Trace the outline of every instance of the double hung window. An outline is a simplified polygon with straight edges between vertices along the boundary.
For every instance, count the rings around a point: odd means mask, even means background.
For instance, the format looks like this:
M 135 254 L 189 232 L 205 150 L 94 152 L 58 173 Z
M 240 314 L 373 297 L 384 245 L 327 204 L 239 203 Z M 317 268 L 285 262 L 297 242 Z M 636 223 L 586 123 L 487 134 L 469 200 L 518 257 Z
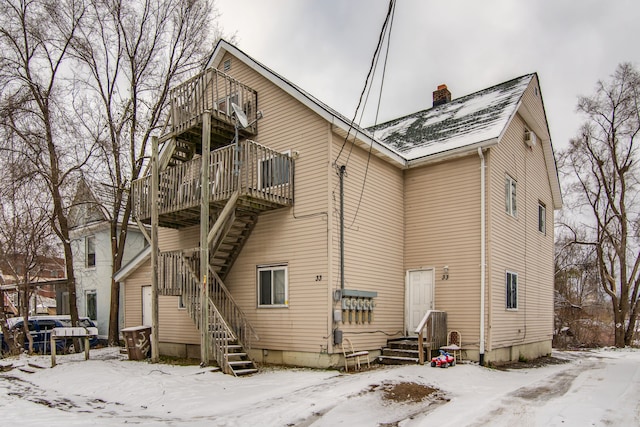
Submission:
M 257 270 L 258 286 L 258 307 L 284 307 L 288 306 L 288 270 L 286 265 L 274 265 L 270 266 L 259 266 Z
M 517 182 L 511 177 L 507 175 L 505 178 L 505 205 L 507 214 L 508 214 L 516 218 L 517 214 L 517 205 L 516 190 Z

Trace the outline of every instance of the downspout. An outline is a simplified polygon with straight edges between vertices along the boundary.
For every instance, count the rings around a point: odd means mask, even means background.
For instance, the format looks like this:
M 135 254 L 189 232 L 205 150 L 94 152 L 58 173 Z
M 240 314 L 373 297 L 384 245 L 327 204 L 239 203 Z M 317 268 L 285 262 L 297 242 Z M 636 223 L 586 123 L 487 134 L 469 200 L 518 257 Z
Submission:
M 484 364 L 485 342 L 485 289 L 486 285 L 485 281 L 486 271 L 486 213 L 485 190 L 485 159 L 481 147 L 478 147 L 478 154 L 481 161 L 480 172 L 481 170 L 480 189 L 480 202 L 481 214 L 480 218 L 481 224 L 481 266 L 480 289 L 480 328 L 479 351 L 479 363 L 482 367 Z
M 344 291 L 345 284 L 344 273 L 345 268 L 344 255 L 344 177 L 346 170 L 346 165 L 342 165 L 339 170 L 340 186 L 340 279 L 340 287 L 341 291 Z

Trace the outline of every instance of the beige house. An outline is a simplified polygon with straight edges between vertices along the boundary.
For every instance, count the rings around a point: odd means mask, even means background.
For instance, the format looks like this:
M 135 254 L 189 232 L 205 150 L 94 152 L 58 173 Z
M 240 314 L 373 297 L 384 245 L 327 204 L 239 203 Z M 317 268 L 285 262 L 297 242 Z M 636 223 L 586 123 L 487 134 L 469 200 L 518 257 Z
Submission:
M 529 74 L 453 101 L 445 85 L 434 92 L 435 107 L 366 130 L 351 125 L 349 120 L 233 46 L 221 40 L 213 52 L 208 70 L 172 90 L 171 120 L 160 139 L 158 195 L 155 203 L 151 174 L 133 184 L 135 217 L 142 223 L 153 223 L 152 216 L 158 215 L 159 352 L 202 357 L 201 342 L 228 372 L 252 372 L 252 361 L 318 367 L 342 364 L 342 343 L 346 337 L 355 348 L 376 355 L 389 339 L 412 335 L 429 310 L 447 313 L 447 329 L 460 331 L 466 359 L 496 361 L 550 354 L 553 322 L 553 213 L 562 203 L 555 162 L 537 75 Z M 150 325 L 151 267 L 149 247 L 116 275 L 125 288 L 125 326 Z M 208 257 L 208 267 L 199 261 Z

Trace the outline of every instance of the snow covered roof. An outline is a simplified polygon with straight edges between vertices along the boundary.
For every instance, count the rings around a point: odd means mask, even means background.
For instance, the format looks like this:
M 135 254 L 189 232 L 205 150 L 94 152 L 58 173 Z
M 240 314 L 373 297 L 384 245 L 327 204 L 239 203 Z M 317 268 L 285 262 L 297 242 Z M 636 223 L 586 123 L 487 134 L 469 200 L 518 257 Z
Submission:
M 515 114 L 522 96 L 535 74 L 528 74 L 435 107 L 415 113 L 369 128 L 374 137 L 398 151 L 409 161 L 457 149 L 486 141 L 497 140 Z
M 224 40 L 220 40 L 205 67 L 219 67 L 226 52 L 230 53 L 294 98 L 331 123 L 333 131 L 343 137 L 355 135 L 355 144 L 364 148 L 371 147 L 373 154 L 401 168 L 409 168 L 428 162 L 465 154 L 480 147 L 484 148 L 497 144 L 516 112 L 520 112 L 528 123 L 530 116 L 526 104 L 521 102 L 524 92 L 532 81 L 538 77 L 535 73 L 525 75 L 435 107 L 365 129 L 352 124 L 350 120 L 302 89 Z M 546 121 L 542 123 L 529 123 L 540 137 L 543 133 L 548 137 L 542 140 L 555 208 L 563 206 L 553 151 Z

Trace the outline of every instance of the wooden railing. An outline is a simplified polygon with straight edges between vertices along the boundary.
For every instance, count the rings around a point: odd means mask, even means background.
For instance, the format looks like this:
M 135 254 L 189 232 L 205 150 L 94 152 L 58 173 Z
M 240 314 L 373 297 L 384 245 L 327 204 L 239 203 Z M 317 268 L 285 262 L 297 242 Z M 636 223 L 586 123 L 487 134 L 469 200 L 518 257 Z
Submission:
M 217 362 L 225 374 L 233 374 L 233 370 L 228 361 L 227 356 L 229 353 L 229 342 L 234 338 L 231 329 L 217 308 L 212 300 L 210 300 L 209 307 L 209 330 L 211 338 L 210 343 L 210 351 Z
M 257 129 L 257 92 L 220 71 L 212 68 L 204 71 L 181 84 L 170 91 L 172 135 L 178 135 L 201 123 L 203 112 L 210 111 L 214 118 L 233 126 L 231 102 L 237 104 L 247 115 L 248 122 L 253 124 L 243 130 L 254 135 Z
M 429 310 L 425 315 L 414 332 L 418 334 L 419 364 L 424 365 L 424 346 L 426 341 L 428 351 L 446 345 L 447 327 L 447 313 L 443 311 Z
M 241 345 L 247 350 L 251 349 L 253 339 L 259 339 L 258 335 L 246 316 L 235 301 L 219 276 L 209 266 L 210 286 L 210 296 L 212 304 L 218 311 Z
M 293 198 L 293 161 L 290 156 L 275 151 L 253 141 L 243 140 L 238 144 L 237 153 L 235 144 L 215 150 L 210 153 L 210 201 L 214 203 L 227 200 L 237 189 L 241 197 L 248 197 L 276 207 L 291 205 Z M 201 158 L 197 158 L 162 171 L 159 175 L 159 188 L 158 207 L 160 215 L 198 207 L 201 199 Z M 151 216 L 151 176 L 146 176 L 132 182 L 132 196 L 134 216 L 140 220 L 148 220 Z
M 213 270 L 209 268 L 210 280 L 209 278 L 210 308 L 208 329 L 212 337 L 211 350 L 215 358 L 221 366 L 225 364 L 225 356 L 228 352 L 229 341 L 235 339 L 247 350 L 251 349 L 252 340 L 259 340 L 257 333 L 220 278 Z M 199 269 L 200 262 L 198 248 L 182 251 L 161 252 L 158 258 L 158 273 L 159 293 L 163 295 L 181 295 L 185 307 L 199 330 L 203 327 L 201 323 L 200 292 L 200 281 L 196 273 Z M 186 253 L 192 254 L 186 257 Z

